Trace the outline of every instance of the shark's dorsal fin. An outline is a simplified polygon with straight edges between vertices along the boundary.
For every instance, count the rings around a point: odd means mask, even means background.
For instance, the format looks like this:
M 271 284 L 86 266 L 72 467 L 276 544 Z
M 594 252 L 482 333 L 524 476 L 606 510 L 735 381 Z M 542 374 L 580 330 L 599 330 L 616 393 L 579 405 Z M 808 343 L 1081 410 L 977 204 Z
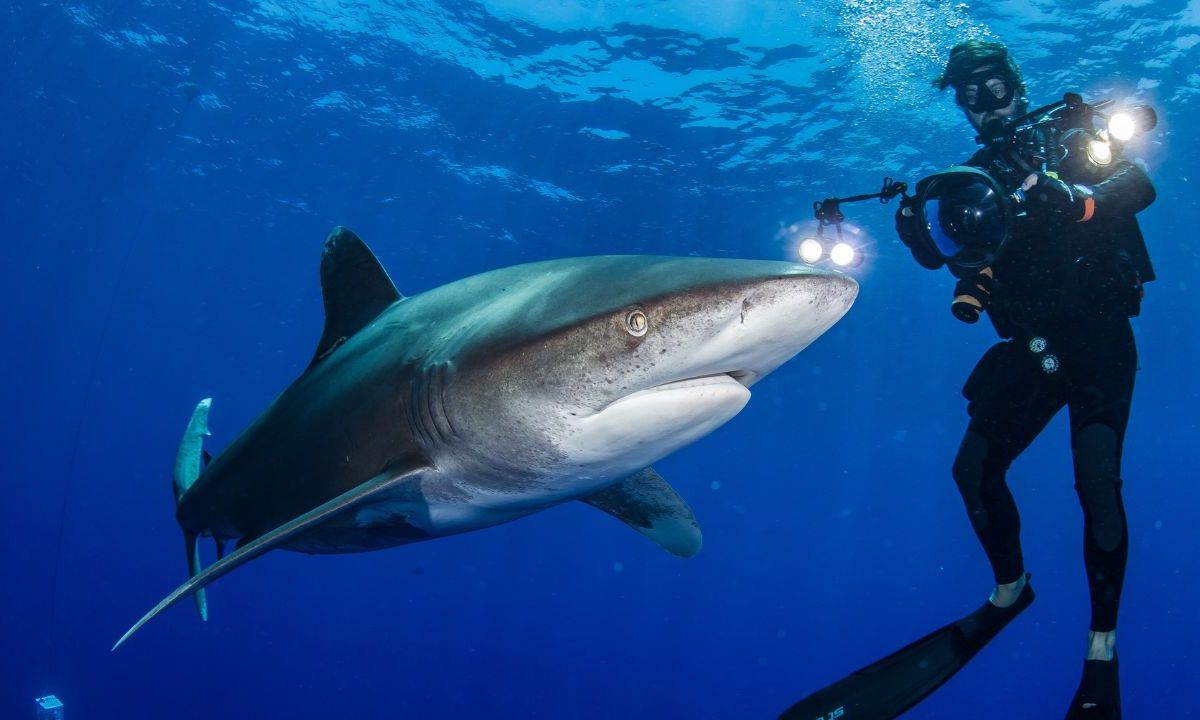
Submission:
M 324 330 L 310 365 L 310 369 L 347 339 L 366 326 L 384 310 L 402 297 L 375 256 L 360 238 L 347 228 L 339 226 L 333 229 L 324 244 L 320 272 L 325 317 Z
M 599 492 L 580 499 L 620 520 L 677 556 L 692 557 L 700 550 L 702 543 L 701 530 L 689 506 L 653 468 L 648 468 Z
M 403 466 L 396 466 L 259 537 L 196 574 L 177 588 L 144 616 L 112 647 L 114 651 L 148 621 L 186 596 L 197 592 L 234 569 L 341 513 L 379 498 L 405 483 L 417 481 L 419 474 L 429 468 L 422 461 L 415 461 Z

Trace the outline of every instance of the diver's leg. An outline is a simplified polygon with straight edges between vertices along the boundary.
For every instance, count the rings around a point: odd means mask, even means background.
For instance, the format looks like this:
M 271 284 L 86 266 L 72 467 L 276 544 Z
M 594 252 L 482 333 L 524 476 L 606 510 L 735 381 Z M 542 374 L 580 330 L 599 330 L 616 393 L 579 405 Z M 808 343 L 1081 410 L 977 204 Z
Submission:
M 1074 368 L 1069 368 L 1068 401 L 1071 417 L 1075 486 L 1084 515 L 1084 559 L 1088 574 L 1092 611 L 1090 633 L 1107 634 L 1115 630 L 1128 550 L 1128 532 L 1122 495 L 1121 462 L 1123 441 L 1132 399 L 1137 360 L 1132 331 L 1127 320 L 1123 318 L 1100 328 L 1090 328 L 1091 341 Z M 1096 642 L 1096 651 L 1111 656 L 1102 636 Z M 1094 645 L 1089 634 L 1089 656 Z
M 1006 481 L 1006 473 L 1011 463 L 1035 438 L 1065 402 L 1059 380 L 1040 371 L 1034 358 L 1029 357 L 1024 343 L 1006 342 L 993 347 L 981 360 L 964 387 L 970 421 L 953 466 L 953 476 L 963 499 L 971 524 L 989 560 L 996 585 L 989 599 L 998 607 L 1006 607 L 1020 597 L 1026 581 L 1020 542 L 1020 520 L 1017 507 Z
M 1091 601 L 1091 615 L 1083 677 L 1067 717 L 1083 711 L 1102 712 L 1108 719 L 1121 717 L 1116 645 L 1117 614 L 1124 580 L 1128 550 L 1128 525 L 1122 497 L 1121 458 L 1136 370 L 1136 350 L 1128 321 L 1122 321 L 1093 335 L 1093 341 L 1072 375 L 1069 392 L 1076 488 L 1084 515 L 1084 555 Z
M 1121 494 L 1122 482 L 1119 469 L 1121 446 L 1117 431 L 1105 424 L 1094 423 L 1082 428 L 1074 434 L 1073 443 L 1077 491 L 1084 515 L 1084 559 L 1088 577 L 1092 611 L 1089 640 L 1089 659 L 1111 659 L 1111 648 L 1107 643 L 1107 636 L 1115 632 L 1128 551 L 1128 533 L 1125 510 Z M 1102 651 L 1104 657 L 1092 657 Z
M 963 500 L 973 529 L 991 565 L 996 585 L 990 600 L 999 607 L 1007 607 L 1018 597 L 1024 586 L 1025 578 L 1022 549 L 1020 543 L 1020 521 L 1019 512 L 1006 482 L 1006 472 L 1011 460 L 1001 449 L 1005 443 L 990 440 L 975 430 L 968 429 L 962 441 L 953 466 L 953 476 Z
M 1116 635 L 1117 613 L 1125 574 L 1128 548 L 1128 533 L 1119 473 L 1120 443 L 1116 431 L 1107 425 L 1093 423 L 1074 433 L 1073 442 L 1077 490 L 1084 513 L 1084 557 L 1091 599 L 1092 615 L 1086 651 L 1084 677 L 1073 703 L 1080 711 L 1101 707 L 1112 717 L 1119 717 L 1120 697 L 1116 661 Z

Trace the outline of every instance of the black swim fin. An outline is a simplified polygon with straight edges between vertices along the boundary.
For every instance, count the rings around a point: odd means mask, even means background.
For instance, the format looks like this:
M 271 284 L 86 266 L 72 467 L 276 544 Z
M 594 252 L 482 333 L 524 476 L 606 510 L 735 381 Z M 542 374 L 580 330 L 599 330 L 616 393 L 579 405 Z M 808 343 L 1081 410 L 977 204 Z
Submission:
M 1034 593 L 1026 575 L 1027 582 L 1017 600 L 1010 607 L 1000 608 L 988 602 L 970 614 L 923 637 L 794 704 L 780 716 L 780 720 L 893 720 L 931 694 L 961 669 L 1014 618 L 1033 602 Z
M 1114 652 L 1113 660 L 1086 660 L 1080 685 L 1070 707 L 1065 720 L 1121 720 L 1122 715 L 1120 695 L 1118 658 Z M 1095 706 L 1087 709 L 1082 706 L 1087 704 Z

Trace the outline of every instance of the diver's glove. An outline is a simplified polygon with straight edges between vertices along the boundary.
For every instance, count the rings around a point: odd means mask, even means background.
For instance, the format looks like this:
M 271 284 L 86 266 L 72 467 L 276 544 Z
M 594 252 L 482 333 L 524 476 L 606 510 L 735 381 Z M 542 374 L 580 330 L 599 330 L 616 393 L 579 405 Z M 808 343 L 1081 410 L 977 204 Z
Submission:
M 898 237 L 910 250 L 913 257 L 922 267 L 933 270 L 939 269 L 944 263 L 943 259 L 935 254 L 921 242 L 918 227 L 918 221 L 912 203 L 909 198 L 905 197 L 901 200 L 900 205 L 895 214 L 895 224 Z
M 1040 172 L 1032 174 L 1022 183 L 1021 188 L 1013 194 L 1031 217 L 1037 217 L 1052 214 L 1074 222 L 1086 222 L 1095 215 L 1095 201 L 1091 190 L 1083 185 L 1071 185 L 1050 174 Z
M 991 268 L 987 267 L 975 275 L 960 279 L 955 287 L 951 309 L 954 316 L 961 321 L 970 324 L 977 322 L 982 311 L 988 307 L 995 282 Z

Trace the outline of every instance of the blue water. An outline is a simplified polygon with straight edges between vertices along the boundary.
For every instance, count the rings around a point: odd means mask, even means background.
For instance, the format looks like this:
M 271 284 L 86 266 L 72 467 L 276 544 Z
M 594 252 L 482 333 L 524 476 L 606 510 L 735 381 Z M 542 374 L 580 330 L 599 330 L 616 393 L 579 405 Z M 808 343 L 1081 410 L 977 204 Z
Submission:
M 1142 361 L 1124 459 L 1131 555 L 1119 631 L 1127 718 L 1199 718 L 1198 674 L 1197 372 L 1196 123 L 1200 118 L 1200 7 L 1196 0 L 955 3 L 922 0 L 831 2 L 258 0 L 192 3 L 10 0 L 0 12 L 1 364 L 0 718 L 33 718 L 33 697 L 57 692 L 71 718 L 769 718 L 824 684 L 977 606 L 992 582 L 949 473 L 966 417 L 960 383 L 994 335 L 987 325 L 963 326 L 948 313 L 952 277 L 919 269 L 890 231 L 892 206 L 847 206 L 869 252 L 857 305 L 831 332 L 757 387 L 748 409 L 721 430 L 656 465 L 692 505 L 706 533 L 700 556 L 680 561 L 590 507 L 566 506 L 490 530 L 372 554 L 319 557 L 274 552 L 211 586 L 208 624 L 181 603 L 113 654 L 112 641 L 186 575 L 168 479 L 178 438 L 197 399 L 214 396 L 212 448 L 226 445 L 307 363 L 322 325 L 317 269 L 321 239 L 335 223 L 353 227 L 373 248 L 407 295 L 487 269 L 552 257 L 623 252 L 786 259 L 795 248 L 779 227 L 810 220 L 813 199 L 876 190 L 883 174 L 914 180 L 973 151 L 972 133 L 947 98 L 927 87 L 955 41 L 986 36 L 1010 43 L 1036 100 L 1051 101 L 1068 89 L 1153 103 L 1161 125 L 1137 145 L 1160 195 L 1140 218 L 1159 274 L 1135 323 Z M 1065 421 L 1058 417 L 1010 472 L 1039 602 L 910 718 L 1061 718 L 1078 681 L 1089 615 Z

